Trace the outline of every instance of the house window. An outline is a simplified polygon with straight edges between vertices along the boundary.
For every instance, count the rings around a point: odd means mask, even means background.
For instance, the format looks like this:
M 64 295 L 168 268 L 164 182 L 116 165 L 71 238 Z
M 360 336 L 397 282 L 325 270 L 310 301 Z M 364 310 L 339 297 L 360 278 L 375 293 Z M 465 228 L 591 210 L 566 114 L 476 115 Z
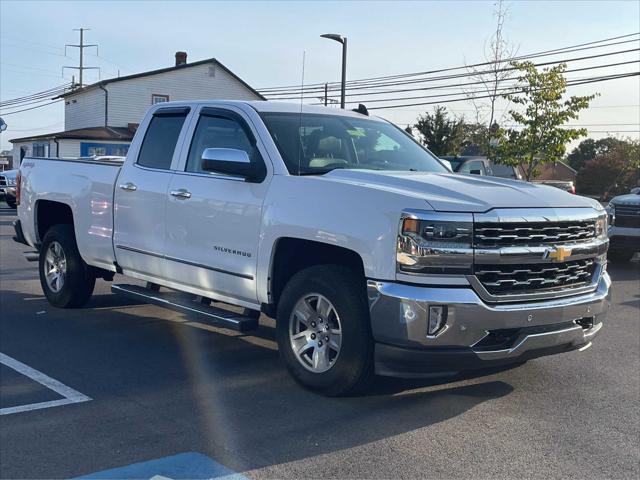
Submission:
M 81 142 L 80 147 L 80 155 L 83 157 L 98 156 L 102 156 L 106 155 L 111 156 L 126 156 L 129 148 L 129 144 L 93 143 Z
M 40 143 L 42 144 L 33 144 L 33 149 L 32 156 L 37 157 L 46 157 L 46 148 L 47 144 Z
M 169 95 L 153 94 L 152 95 L 151 101 L 152 105 L 155 104 L 167 102 L 169 101 Z
M 93 147 L 89 147 L 88 150 L 88 155 L 91 156 L 101 156 L 106 155 L 107 149 L 106 147 L 99 147 L 95 146 Z

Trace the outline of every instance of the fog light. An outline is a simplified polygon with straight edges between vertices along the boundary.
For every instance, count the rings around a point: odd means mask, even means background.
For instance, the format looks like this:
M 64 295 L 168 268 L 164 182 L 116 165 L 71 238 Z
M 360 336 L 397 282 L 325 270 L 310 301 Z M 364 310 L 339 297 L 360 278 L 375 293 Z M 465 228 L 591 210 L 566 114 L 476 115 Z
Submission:
M 446 323 L 447 317 L 447 306 L 429 306 L 428 326 L 428 330 L 427 332 L 429 336 L 433 336 L 443 329 Z

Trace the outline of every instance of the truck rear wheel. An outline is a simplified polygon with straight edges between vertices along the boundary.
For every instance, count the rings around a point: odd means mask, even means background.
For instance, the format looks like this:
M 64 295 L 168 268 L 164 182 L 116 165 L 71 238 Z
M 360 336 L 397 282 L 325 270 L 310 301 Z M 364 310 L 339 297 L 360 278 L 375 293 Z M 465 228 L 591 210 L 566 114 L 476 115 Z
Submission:
M 55 225 L 48 230 L 44 238 L 40 252 L 39 263 L 39 272 L 42 289 L 49 303 L 55 307 L 64 308 L 78 307 L 86 303 L 93 291 L 96 279 L 80 255 L 76 243 L 73 227 L 69 225 Z
M 338 396 L 352 394 L 365 389 L 371 381 L 374 373 L 373 346 L 368 305 L 363 280 L 350 269 L 335 265 L 323 265 L 308 268 L 299 272 L 290 279 L 283 291 L 278 305 L 276 329 L 279 351 L 290 373 L 297 382 L 308 388 L 330 396 Z

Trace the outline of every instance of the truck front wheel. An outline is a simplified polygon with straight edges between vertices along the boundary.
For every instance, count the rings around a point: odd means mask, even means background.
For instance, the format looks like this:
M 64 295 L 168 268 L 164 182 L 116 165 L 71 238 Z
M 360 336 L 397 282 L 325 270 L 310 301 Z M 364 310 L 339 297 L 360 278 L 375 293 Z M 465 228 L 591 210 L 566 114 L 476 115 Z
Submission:
M 310 267 L 299 272 L 290 279 L 283 291 L 278 306 L 276 327 L 279 350 L 290 373 L 297 382 L 308 388 L 330 396 L 349 395 L 365 389 L 373 378 L 374 369 L 373 356 L 373 344 L 368 306 L 363 280 L 350 269 L 335 265 L 322 265 Z
M 55 307 L 64 308 L 78 307 L 86 303 L 93 291 L 96 279 L 80 255 L 76 243 L 73 227 L 69 225 L 55 225 L 48 230 L 42 243 L 39 260 L 39 273 L 42 289 L 49 303 Z

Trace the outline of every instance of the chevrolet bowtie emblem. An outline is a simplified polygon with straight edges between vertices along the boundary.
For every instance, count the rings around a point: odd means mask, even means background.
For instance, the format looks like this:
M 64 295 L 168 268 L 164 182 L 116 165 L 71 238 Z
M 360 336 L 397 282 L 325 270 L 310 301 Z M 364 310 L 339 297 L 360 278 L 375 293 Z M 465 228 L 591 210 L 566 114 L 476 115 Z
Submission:
M 547 249 L 544 255 L 544 258 L 548 258 L 554 260 L 558 262 L 562 262 L 566 259 L 571 256 L 572 249 L 563 247 L 558 247 L 553 249 Z

